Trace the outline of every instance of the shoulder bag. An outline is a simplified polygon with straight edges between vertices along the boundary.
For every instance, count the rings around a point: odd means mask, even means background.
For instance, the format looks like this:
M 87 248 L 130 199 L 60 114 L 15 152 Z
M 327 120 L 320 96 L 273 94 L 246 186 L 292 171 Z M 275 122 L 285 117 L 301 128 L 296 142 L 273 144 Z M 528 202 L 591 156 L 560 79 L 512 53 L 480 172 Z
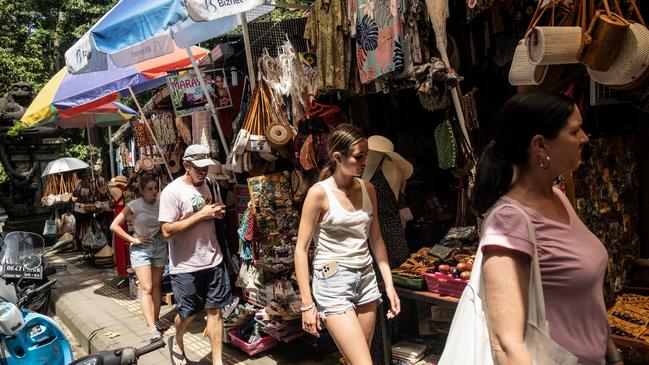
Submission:
M 483 253 L 479 246 L 469 282 L 460 299 L 449 333 L 445 348 L 439 362 L 440 365 L 457 365 L 476 364 L 487 365 L 498 364 L 492 354 L 489 332 L 486 321 L 482 273 Z M 535 231 L 529 217 L 520 207 L 510 204 L 503 204 L 494 208 L 486 218 L 483 227 L 487 227 L 489 221 L 495 212 L 505 207 L 514 208 L 522 214 L 527 224 L 529 237 L 534 246 L 533 255 L 530 265 L 530 274 L 528 288 L 528 309 L 525 333 L 525 342 L 531 357 L 535 365 L 577 365 L 578 358 L 564 349 L 552 340 L 549 335 L 549 328 L 545 314 L 545 307 L 538 256 Z
M 232 284 L 236 281 L 236 277 L 240 270 L 240 264 L 237 256 L 231 253 L 229 248 L 228 231 L 227 221 L 225 217 L 221 219 L 214 219 L 216 236 L 222 253 L 224 265 L 231 279 Z M 220 187 L 218 183 L 208 178 L 206 182 L 210 191 L 213 202 L 222 202 Z

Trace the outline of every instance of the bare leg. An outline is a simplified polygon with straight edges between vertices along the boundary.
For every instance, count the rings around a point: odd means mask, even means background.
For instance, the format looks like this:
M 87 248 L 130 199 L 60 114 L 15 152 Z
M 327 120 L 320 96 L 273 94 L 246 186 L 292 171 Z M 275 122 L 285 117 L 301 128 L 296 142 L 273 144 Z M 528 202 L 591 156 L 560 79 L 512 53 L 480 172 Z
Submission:
M 141 294 L 141 306 L 145 320 L 150 329 L 155 329 L 155 309 L 154 299 L 152 295 L 152 270 L 151 266 L 142 266 L 134 269 L 139 283 Z
M 369 347 L 366 342 L 357 341 L 365 337 L 364 330 L 358 317 L 354 309 L 341 314 L 337 314 L 326 316 L 326 325 L 338 348 L 345 358 L 348 365 L 372 365 Z
M 187 318 L 184 318 L 178 315 L 177 314 L 174 321 L 176 332 L 174 338 L 173 351 L 179 354 L 184 354 L 184 344 L 183 340 L 184 334 L 189 326 L 193 320 L 195 316 L 191 316 Z M 186 359 L 182 362 L 176 362 L 183 365 L 187 365 Z
M 357 315 L 359 321 L 369 348 L 371 348 L 372 337 L 373 337 L 376 320 L 377 306 L 377 301 L 374 301 L 357 307 L 356 311 Z
M 222 358 L 222 348 L 223 326 L 223 321 L 221 313 L 221 308 L 207 308 L 207 333 L 210 339 L 212 352 L 212 364 L 217 365 L 223 365 Z
M 154 313 L 154 324 L 159 318 L 161 303 L 161 286 L 162 278 L 164 271 L 164 267 L 151 266 L 152 288 L 152 294 Z

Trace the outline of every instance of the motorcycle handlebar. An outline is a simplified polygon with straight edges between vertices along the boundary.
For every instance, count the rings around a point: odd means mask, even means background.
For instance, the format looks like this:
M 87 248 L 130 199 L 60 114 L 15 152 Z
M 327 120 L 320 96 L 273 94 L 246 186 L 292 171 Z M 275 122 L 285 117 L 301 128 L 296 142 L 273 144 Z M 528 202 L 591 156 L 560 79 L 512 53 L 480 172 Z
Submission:
M 34 289 L 34 293 L 39 293 L 45 290 L 54 285 L 57 281 L 57 279 L 53 279 L 42 285 Z
M 147 345 L 140 348 L 135 349 L 135 353 L 137 358 L 138 358 L 143 355 L 148 353 L 159 349 L 165 347 L 165 343 L 163 338 L 160 338 L 160 339 L 152 343 Z

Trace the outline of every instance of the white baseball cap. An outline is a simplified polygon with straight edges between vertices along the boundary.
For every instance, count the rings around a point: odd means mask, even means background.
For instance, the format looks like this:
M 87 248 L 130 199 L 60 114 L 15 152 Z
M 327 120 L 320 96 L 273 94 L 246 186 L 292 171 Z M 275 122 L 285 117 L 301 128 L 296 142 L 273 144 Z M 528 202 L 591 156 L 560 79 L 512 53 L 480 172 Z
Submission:
M 210 158 L 211 154 L 209 148 L 203 145 L 198 144 L 194 144 L 187 147 L 183 156 L 183 160 L 190 162 L 195 166 L 200 168 L 208 166 L 215 165 L 215 161 Z

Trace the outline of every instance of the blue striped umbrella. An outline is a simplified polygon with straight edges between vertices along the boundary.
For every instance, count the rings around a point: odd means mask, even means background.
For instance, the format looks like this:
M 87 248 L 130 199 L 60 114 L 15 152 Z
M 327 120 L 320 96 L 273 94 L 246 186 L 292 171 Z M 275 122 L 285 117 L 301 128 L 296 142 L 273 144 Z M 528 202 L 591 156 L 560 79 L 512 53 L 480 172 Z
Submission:
M 73 74 L 105 70 L 108 64 L 107 57 L 111 58 L 112 62 L 120 68 L 173 52 L 175 47 L 184 48 L 216 37 L 232 30 L 239 24 L 235 15 L 252 9 L 264 4 L 263 0 L 121 0 L 66 52 L 65 57 L 69 72 Z M 250 21 L 252 16 L 248 15 Z

